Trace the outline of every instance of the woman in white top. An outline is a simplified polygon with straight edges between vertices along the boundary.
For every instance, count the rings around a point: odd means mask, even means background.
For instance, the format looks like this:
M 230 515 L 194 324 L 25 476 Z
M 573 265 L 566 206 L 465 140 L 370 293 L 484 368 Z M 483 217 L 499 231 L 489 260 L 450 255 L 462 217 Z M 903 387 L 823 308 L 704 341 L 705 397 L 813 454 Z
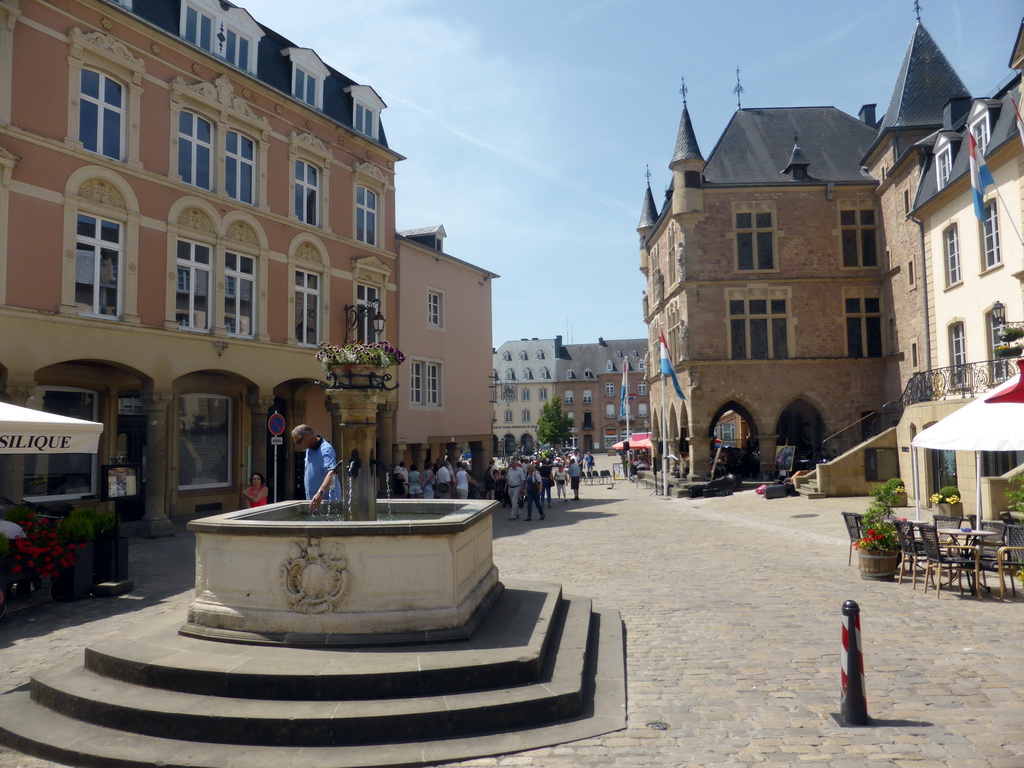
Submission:
M 456 474 L 456 490 L 457 498 L 462 499 L 467 499 L 469 494 L 469 485 L 478 486 L 477 482 L 471 477 L 466 469 L 464 464 L 460 462 Z
M 427 464 L 420 478 L 420 482 L 423 498 L 432 500 L 434 497 L 434 469 L 432 465 Z
M 417 465 L 411 464 L 409 470 L 409 484 L 408 488 L 409 498 L 423 498 L 423 492 L 420 484 L 421 478 L 421 474 L 418 470 Z

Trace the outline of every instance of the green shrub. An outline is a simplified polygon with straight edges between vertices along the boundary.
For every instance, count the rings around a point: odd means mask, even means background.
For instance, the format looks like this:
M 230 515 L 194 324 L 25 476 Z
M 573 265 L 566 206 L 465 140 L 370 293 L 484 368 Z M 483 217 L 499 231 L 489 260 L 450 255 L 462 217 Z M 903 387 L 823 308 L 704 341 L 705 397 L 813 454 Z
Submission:
M 0 535 L 0 559 L 7 558 L 10 553 L 10 542 L 6 536 Z
M 1006 493 L 1007 501 L 1009 505 L 1009 509 L 1020 513 L 1024 513 L 1024 475 L 1018 475 L 1009 481 Z
M 57 524 L 57 535 L 60 543 L 84 542 L 95 539 L 95 514 L 93 509 L 77 509 Z
M 98 510 L 94 510 L 94 533 L 96 538 L 113 536 L 115 529 L 115 517 L 113 513 Z
M 6 518 L 8 521 L 13 522 L 24 527 L 25 522 L 34 519 L 36 515 L 27 505 L 22 504 L 15 507 L 7 513 Z

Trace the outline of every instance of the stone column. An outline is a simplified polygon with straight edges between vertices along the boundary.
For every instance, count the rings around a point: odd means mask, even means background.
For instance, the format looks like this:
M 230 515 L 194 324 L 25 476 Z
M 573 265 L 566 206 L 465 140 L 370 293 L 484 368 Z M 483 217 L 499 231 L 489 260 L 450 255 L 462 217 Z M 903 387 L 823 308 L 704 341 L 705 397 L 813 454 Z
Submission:
M 24 455 L 2 455 L 0 459 L 0 495 L 15 501 L 20 501 L 24 494 Z M 26 380 L 17 382 L 8 380 L 4 388 L 4 398 L 14 405 L 28 407 L 29 400 L 35 388 L 35 382 Z
M 339 388 L 326 390 L 331 403 L 339 409 L 339 415 L 334 422 L 341 433 L 340 443 L 344 446 L 344 455 L 339 454 L 338 459 L 343 462 L 340 473 L 344 497 L 352 499 L 349 514 L 351 520 L 376 520 L 376 485 L 371 461 L 374 457 L 377 428 L 378 407 L 387 396 L 387 392 L 378 389 Z M 363 383 L 365 374 L 354 375 L 355 382 Z
M 689 471 L 688 480 L 694 481 L 699 479 L 699 473 L 697 473 L 697 464 L 702 453 L 707 451 L 707 438 L 695 437 L 691 435 L 686 439 L 689 456 Z M 669 448 L 671 453 L 671 443 L 669 443 Z
M 427 453 L 426 448 L 423 444 L 418 443 L 411 445 L 411 461 L 421 471 L 423 471 Z
M 146 428 L 145 507 L 144 515 L 137 529 L 146 538 L 172 537 L 174 533 L 170 517 L 173 513 L 177 494 L 174 477 L 179 463 L 173 452 L 176 441 L 171 429 L 169 413 L 174 396 L 173 390 L 160 390 L 148 387 L 142 392 L 146 413 Z
M 484 454 L 483 441 L 469 441 L 472 465 L 471 464 L 473 478 L 483 483 L 484 471 L 486 468 L 486 463 Z
M 395 443 L 397 402 L 392 398 L 378 406 L 378 413 L 377 432 L 379 440 L 379 453 L 374 457 L 391 466 L 395 466 L 400 459 L 400 454 L 396 452 L 398 448 Z
M 250 412 L 250 428 L 251 460 L 250 477 L 252 472 L 259 472 L 265 476 L 273 472 L 268 465 L 267 447 L 268 426 L 267 428 L 268 412 L 275 400 L 272 395 L 265 395 L 258 392 L 248 394 L 247 401 Z M 244 487 L 248 484 L 249 477 L 241 477 L 241 483 Z
M 778 436 L 776 433 L 769 435 L 756 435 L 759 444 L 760 460 L 761 472 L 768 471 L 772 472 L 773 476 L 777 472 L 775 464 L 775 460 Z

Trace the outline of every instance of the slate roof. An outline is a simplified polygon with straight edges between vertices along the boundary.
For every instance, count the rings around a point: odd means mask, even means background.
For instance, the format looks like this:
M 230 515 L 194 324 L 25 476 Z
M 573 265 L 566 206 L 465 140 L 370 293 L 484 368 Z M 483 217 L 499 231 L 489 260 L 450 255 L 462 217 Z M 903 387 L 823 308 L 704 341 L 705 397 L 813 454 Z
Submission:
M 641 216 L 637 228 L 640 229 L 654 226 L 658 218 L 658 213 L 654 201 L 651 189 L 650 184 L 648 183 L 643 203 Z
M 943 119 L 943 106 L 950 98 L 971 96 L 969 91 L 924 26 L 918 21 L 900 69 L 887 110 L 879 127 L 879 134 L 891 128 L 923 128 L 941 126 Z
M 613 365 L 613 372 L 621 374 L 623 362 L 628 362 L 632 373 L 638 371 L 640 362 L 644 360 L 647 350 L 647 339 L 631 339 L 627 340 L 604 340 L 603 343 L 573 344 L 564 347 L 568 359 L 560 365 L 564 381 L 595 382 L 598 377 L 607 373 L 607 361 L 611 361 Z M 572 380 L 564 378 L 565 373 L 570 369 L 574 371 L 576 378 Z M 594 375 L 593 379 L 584 379 L 584 372 L 589 369 Z
M 699 147 L 689 115 L 688 108 L 685 104 L 682 111 L 672 163 L 683 160 L 695 159 L 703 161 L 704 159 Z
M 991 114 L 994 119 L 986 155 L 991 155 L 1000 147 L 1009 141 L 1021 141 L 1016 128 L 1014 108 L 1010 98 L 1021 100 L 1020 75 L 996 96 L 1001 105 L 992 108 Z M 929 151 L 937 133 L 927 139 L 929 150 L 927 162 L 922 174 L 914 205 L 915 210 L 940 194 L 942 190 L 938 189 L 935 168 L 935 156 Z M 950 177 L 943 189 L 953 186 L 962 177 L 969 175 L 969 153 L 966 126 L 962 124 L 953 128 L 962 137 L 957 148 L 954 144 L 954 156 Z M 919 145 L 924 144 L 926 140 L 922 140 Z
M 808 166 L 808 174 L 817 182 L 864 182 L 870 180 L 861 173 L 860 161 L 876 134 L 875 129 L 834 107 L 784 107 L 761 109 L 741 109 L 736 112 L 711 153 L 704 171 L 706 186 L 799 183 L 788 181 L 779 171 L 785 168 L 793 150 L 793 135 L 799 135 L 801 148 Z
M 259 43 L 257 53 L 257 73 L 243 73 L 259 80 L 291 99 L 291 63 L 289 58 L 281 54 L 282 50 L 291 47 L 301 47 L 255 20 L 265 34 Z M 337 123 L 353 129 L 354 105 L 352 95 L 343 89 L 358 83 L 325 63 L 330 73 L 324 86 L 322 113 Z M 127 13 L 131 13 L 157 27 L 170 36 L 180 38 L 178 0 L 133 0 L 131 10 L 121 8 Z M 377 143 L 388 148 L 383 121 L 379 121 Z M 221 4 L 226 8 L 240 8 L 241 6 L 222 0 Z M 369 141 L 375 141 L 361 133 Z M 205 55 L 214 56 L 205 51 Z

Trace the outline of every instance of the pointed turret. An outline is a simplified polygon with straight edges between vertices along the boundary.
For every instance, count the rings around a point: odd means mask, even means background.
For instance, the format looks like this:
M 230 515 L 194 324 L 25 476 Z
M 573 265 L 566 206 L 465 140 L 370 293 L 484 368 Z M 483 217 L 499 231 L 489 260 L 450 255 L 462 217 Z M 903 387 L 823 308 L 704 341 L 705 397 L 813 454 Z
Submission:
M 675 217 L 686 213 L 703 211 L 702 173 L 705 166 L 705 161 L 699 148 L 685 99 L 678 131 L 674 154 L 669 166 L 673 173 L 672 215 Z
M 653 229 L 658 219 L 658 213 L 654 202 L 650 184 L 650 175 L 649 170 L 647 174 L 648 179 L 646 191 L 644 198 L 640 220 L 637 229 L 640 239 L 640 270 L 646 275 L 649 265 L 649 254 L 646 243 L 647 238 Z
M 885 115 L 879 127 L 879 133 L 896 128 L 937 128 L 943 124 L 943 106 L 949 99 L 969 97 L 970 93 L 963 82 L 919 19 L 905 56 Z
M 650 183 L 648 182 L 644 198 L 640 220 L 638 224 L 637 230 L 641 237 L 646 237 L 654 226 L 658 217 L 658 213 L 654 201 Z

